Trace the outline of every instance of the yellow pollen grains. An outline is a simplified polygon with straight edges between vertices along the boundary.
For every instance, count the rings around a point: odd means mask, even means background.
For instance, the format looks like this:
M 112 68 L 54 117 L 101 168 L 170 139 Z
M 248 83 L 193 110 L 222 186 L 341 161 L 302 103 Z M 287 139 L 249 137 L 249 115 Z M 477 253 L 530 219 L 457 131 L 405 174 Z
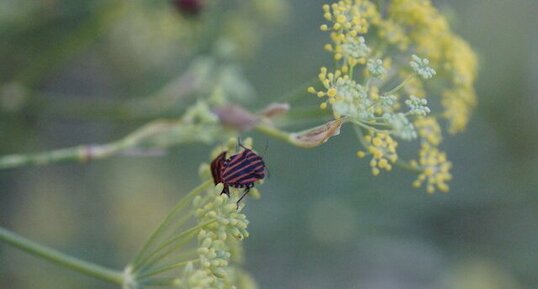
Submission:
M 337 92 L 336 88 L 332 87 L 328 89 L 327 94 L 329 97 L 333 97 L 336 96 Z
M 363 138 L 368 144 L 367 148 L 368 152 L 372 155 L 372 159 L 370 161 L 370 165 L 373 175 L 378 175 L 381 170 L 389 171 L 392 170 L 392 166 L 398 159 L 397 155 L 396 150 L 398 143 L 391 138 L 389 134 L 383 133 L 378 133 L 372 132 L 373 135 L 367 135 Z M 357 156 L 362 158 L 366 155 L 363 151 L 357 152 Z

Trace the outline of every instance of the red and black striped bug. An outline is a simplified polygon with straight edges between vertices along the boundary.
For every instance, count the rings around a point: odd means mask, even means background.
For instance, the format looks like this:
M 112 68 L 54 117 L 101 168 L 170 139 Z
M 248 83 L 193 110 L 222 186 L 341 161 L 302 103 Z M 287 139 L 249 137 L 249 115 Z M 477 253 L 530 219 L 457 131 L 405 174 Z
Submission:
M 264 179 L 266 169 L 265 164 L 261 156 L 260 156 L 250 149 L 244 146 L 238 141 L 239 146 L 244 149 L 226 160 L 226 151 L 223 152 L 211 162 L 211 171 L 215 185 L 223 182 L 224 188 L 221 194 L 225 194 L 230 196 L 229 187 L 240 188 L 245 188 L 244 192 L 237 202 L 237 205 L 241 201 L 253 186 L 256 181 Z

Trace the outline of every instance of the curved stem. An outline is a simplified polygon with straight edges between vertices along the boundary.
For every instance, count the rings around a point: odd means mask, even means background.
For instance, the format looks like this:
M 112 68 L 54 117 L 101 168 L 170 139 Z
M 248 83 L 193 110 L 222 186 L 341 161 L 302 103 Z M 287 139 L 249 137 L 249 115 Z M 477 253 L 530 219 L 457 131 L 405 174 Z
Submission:
M 147 279 L 147 278 L 160 273 L 172 270 L 185 266 L 190 263 L 199 262 L 199 259 L 193 259 L 191 260 L 178 262 L 160 267 L 154 270 L 140 275 L 138 278 L 143 279 Z
M 163 135 L 167 133 L 172 133 L 174 129 L 181 127 L 181 123 L 172 121 L 155 121 L 147 124 L 121 139 L 109 143 L 94 145 L 81 145 L 74 147 L 60 149 L 38 153 L 28 154 L 17 154 L 0 156 L 0 169 L 10 169 L 24 166 L 35 165 L 44 165 L 52 163 L 73 162 L 85 162 L 97 159 L 103 159 L 123 152 L 127 152 L 131 149 L 135 149 L 149 139 L 158 135 Z M 153 149 L 164 148 L 154 146 Z M 178 143 L 186 140 L 177 140 Z
M 184 231 L 176 236 L 172 237 L 170 240 L 161 245 L 148 256 L 140 260 L 137 265 L 133 266 L 133 271 L 138 271 L 142 267 L 150 267 L 157 262 L 162 258 L 170 254 L 182 246 L 185 245 L 185 241 L 189 241 L 189 236 L 198 232 L 203 228 L 217 221 L 218 220 L 214 219 L 213 220 L 200 224 Z M 163 252 L 163 249 L 167 248 L 171 245 L 175 245 L 174 246 Z
M 96 264 L 92 263 L 67 255 L 56 250 L 36 243 L 18 235 L 6 229 L 0 227 L 0 240 L 28 253 L 64 267 L 81 273 L 90 276 L 106 281 L 117 284 L 123 284 L 124 278 L 122 272 L 106 268 Z
M 291 134 L 287 132 L 281 130 L 273 126 L 267 124 L 261 123 L 255 127 L 255 130 L 270 137 L 286 142 L 293 145 L 296 145 Z
M 161 286 L 166 287 L 173 286 L 179 278 L 173 277 L 165 277 L 163 278 L 156 278 L 150 279 L 141 283 L 142 285 L 149 286 Z
M 410 80 L 414 78 L 414 74 L 410 75 L 403 81 L 397 86 L 390 90 L 382 94 L 385 95 L 390 95 L 396 92 L 406 85 Z

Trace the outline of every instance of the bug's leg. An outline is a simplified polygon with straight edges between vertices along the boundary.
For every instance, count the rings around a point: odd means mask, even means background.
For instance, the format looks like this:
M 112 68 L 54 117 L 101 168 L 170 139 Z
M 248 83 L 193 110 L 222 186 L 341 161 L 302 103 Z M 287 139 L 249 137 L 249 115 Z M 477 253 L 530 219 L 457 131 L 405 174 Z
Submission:
M 224 184 L 223 191 L 222 190 L 221 195 L 224 194 L 226 194 L 229 198 L 230 196 L 230 194 L 228 185 Z
M 271 177 L 271 174 L 268 168 L 266 167 L 264 167 L 264 169 L 268 179 L 272 178 Z
M 247 186 L 246 189 L 245 189 L 243 194 L 236 203 L 236 209 L 240 208 L 239 207 L 239 204 L 243 198 L 247 195 L 250 189 L 250 186 Z

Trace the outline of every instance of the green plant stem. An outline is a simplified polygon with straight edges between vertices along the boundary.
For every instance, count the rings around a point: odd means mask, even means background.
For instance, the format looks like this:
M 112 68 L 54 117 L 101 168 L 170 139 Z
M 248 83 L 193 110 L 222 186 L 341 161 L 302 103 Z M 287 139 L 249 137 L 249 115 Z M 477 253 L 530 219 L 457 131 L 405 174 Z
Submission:
M 136 276 L 141 279 L 147 279 L 147 278 L 160 273 L 176 269 L 180 267 L 182 267 L 192 262 L 192 263 L 197 262 L 200 260 L 198 259 L 193 259 L 191 260 L 178 262 L 160 267 L 152 271 L 142 274 L 140 276 Z
M 39 257 L 51 262 L 81 273 L 90 276 L 106 281 L 117 284 L 123 284 L 123 280 L 124 280 L 122 272 L 117 271 L 110 269 L 67 255 L 56 250 L 36 243 L 18 235 L 6 229 L 0 227 L 0 240 L 37 257 Z
M 194 134 L 185 126 L 179 121 L 154 121 L 136 130 L 132 133 L 121 139 L 110 143 L 91 145 L 83 145 L 38 153 L 26 154 L 16 154 L 0 156 L 0 170 L 7 169 L 12 169 L 27 166 L 37 166 L 55 163 L 77 162 L 82 163 L 112 157 L 133 149 L 143 148 L 150 153 L 157 151 L 158 152 L 168 147 L 188 142 L 192 143 L 197 142 L 208 142 L 207 134 L 216 133 L 222 133 L 220 126 L 207 126 L 198 128 L 205 133 Z M 272 138 L 277 139 L 298 147 L 305 147 L 301 143 L 296 141 L 294 133 L 284 131 L 272 125 L 265 123 L 261 123 L 255 127 L 255 130 Z M 185 137 L 188 133 L 189 137 Z
M 93 160 L 104 159 L 138 147 L 149 141 L 156 141 L 144 148 L 153 149 L 163 149 L 170 146 L 186 142 L 206 141 L 203 134 L 196 135 L 200 138 L 192 137 L 188 140 L 179 138 L 175 135 L 182 127 L 181 122 L 173 121 L 154 121 L 142 127 L 120 140 L 104 144 L 96 145 L 83 145 L 38 153 L 30 154 L 16 154 L 0 156 L 0 170 L 5 169 L 11 169 L 26 166 L 34 166 L 45 165 L 54 163 L 75 162 L 83 163 Z M 281 140 L 295 146 L 301 146 L 294 141 L 293 134 L 279 129 L 270 125 L 262 123 L 256 126 L 256 130 L 273 138 Z M 166 136 L 173 135 L 174 137 L 172 141 Z M 209 128 L 205 129 L 209 133 Z M 162 137 L 159 142 L 159 137 Z
M 150 279 L 141 283 L 141 285 L 150 286 L 163 286 L 167 287 L 172 286 L 176 283 L 174 282 L 180 278 L 170 277 L 166 277 L 164 278 L 156 278 Z
M 140 260 L 137 266 L 133 266 L 133 271 L 137 272 L 141 268 L 145 267 L 149 267 L 165 256 L 170 254 L 185 244 L 184 241 L 188 240 L 191 235 L 198 232 L 203 228 L 218 221 L 214 219 L 209 221 L 195 226 L 189 229 L 184 231 L 176 236 L 173 237 L 168 241 L 161 245 L 148 256 L 144 259 Z M 176 244 L 167 250 L 163 252 L 162 250 L 168 247 L 176 242 Z
M 136 130 L 122 139 L 109 143 L 97 145 L 83 145 L 38 153 L 30 154 L 17 154 L 2 156 L 0 158 L 0 169 L 11 169 L 24 166 L 31 166 L 44 165 L 53 163 L 72 162 L 79 162 L 83 163 L 88 161 L 107 158 L 129 150 L 130 149 L 135 149 L 143 145 L 144 143 L 162 136 L 172 135 L 175 137 L 172 142 L 156 142 L 146 149 L 161 149 L 176 144 L 189 141 L 193 141 L 193 139 L 183 139 L 178 136 L 178 130 L 182 130 L 182 123 L 177 121 L 154 121 Z
M 405 161 L 398 159 L 395 164 L 397 166 L 401 168 L 418 174 L 423 172 L 423 170 L 412 165 L 407 161 Z
M 320 109 L 319 105 L 314 105 L 316 106 L 312 106 L 301 108 L 295 108 L 284 115 L 273 121 L 280 126 L 288 126 L 303 122 L 323 121 L 327 121 L 334 118 L 330 111 Z
M 143 148 L 142 154 L 146 151 L 150 153 L 157 151 L 159 152 L 168 147 L 189 142 L 207 142 L 209 134 L 218 134 L 219 130 L 206 126 L 197 127 L 190 125 L 185 125 L 179 121 L 170 121 L 158 120 L 141 127 L 125 137 L 119 140 L 105 144 L 95 145 L 83 145 L 38 153 L 30 154 L 17 154 L 2 156 L 0 158 L 0 170 L 5 169 L 11 169 L 26 166 L 32 166 L 45 165 L 54 163 L 77 162 L 82 163 L 94 160 L 103 159 L 123 153 L 126 153 L 133 149 Z
M 408 77 L 397 86 L 390 90 L 382 94 L 385 95 L 390 95 L 398 91 L 406 85 L 410 80 L 414 78 L 414 75 L 409 75 Z
M 294 141 L 291 133 L 286 132 L 268 124 L 260 123 L 255 128 L 255 130 L 263 134 L 273 138 L 276 139 L 280 140 L 293 145 L 297 145 Z

